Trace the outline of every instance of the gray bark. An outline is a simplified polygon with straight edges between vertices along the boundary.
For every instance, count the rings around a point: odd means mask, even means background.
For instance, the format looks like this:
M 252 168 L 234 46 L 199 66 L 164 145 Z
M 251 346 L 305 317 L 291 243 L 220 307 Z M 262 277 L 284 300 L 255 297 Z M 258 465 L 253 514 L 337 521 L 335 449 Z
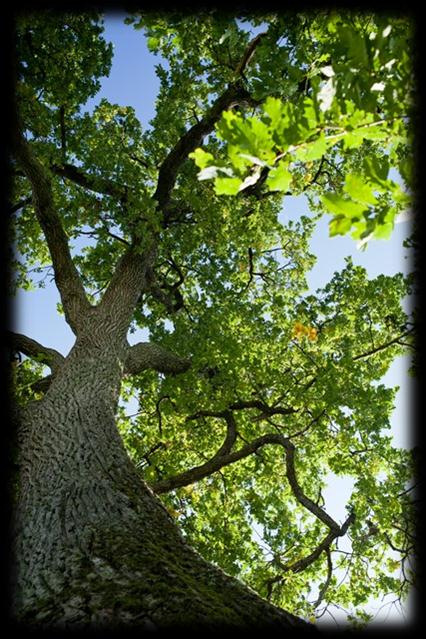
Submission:
M 51 171 L 34 155 L 31 145 L 19 131 L 15 135 L 15 156 L 31 188 L 36 217 L 43 231 L 51 256 L 66 320 L 76 335 L 76 343 L 66 358 L 20 335 L 17 339 L 30 356 L 36 351 L 52 369 L 52 375 L 42 381 L 44 397 L 20 410 L 17 437 L 19 476 L 13 522 L 14 547 L 14 615 L 24 624 L 71 628 L 129 626 L 151 629 L 166 627 L 203 628 L 233 627 L 258 628 L 267 627 L 312 629 L 308 624 L 264 600 L 254 592 L 209 563 L 188 546 L 166 509 L 140 476 L 127 455 L 114 421 L 123 374 L 134 374 L 148 367 L 175 374 L 186 370 L 190 363 L 149 343 L 129 347 L 125 338 L 136 306 L 142 294 L 158 289 L 154 271 L 160 233 L 146 227 L 146 237 L 137 236 L 119 260 L 101 302 L 95 307 L 90 304 L 68 246 L 67 237 L 54 202 Z M 214 102 L 204 118 L 180 138 L 161 164 L 154 198 L 163 226 L 167 226 L 177 174 L 190 151 L 211 131 L 223 111 L 251 98 L 238 79 Z M 116 185 L 85 176 L 66 164 L 55 172 L 85 187 L 116 195 Z M 250 43 L 236 74 L 242 74 L 260 38 Z M 229 452 L 234 438 L 232 426 L 220 452 L 221 459 Z
M 142 480 L 128 458 L 115 424 L 115 414 L 128 346 L 124 341 L 112 339 L 109 321 L 98 316 L 96 322 L 88 323 L 90 330 L 82 334 L 54 377 L 43 399 L 30 405 L 22 411 L 18 432 L 20 477 L 14 523 L 16 570 L 14 574 L 15 601 L 14 612 L 23 623 L 59 627 L 109 627 L 128 625 L 149 629 L 168 627 L 281 627 L 310 626 L 265 601 L 252 591 L 207 562 L 187 545 L 174 522 L 159 500 Z

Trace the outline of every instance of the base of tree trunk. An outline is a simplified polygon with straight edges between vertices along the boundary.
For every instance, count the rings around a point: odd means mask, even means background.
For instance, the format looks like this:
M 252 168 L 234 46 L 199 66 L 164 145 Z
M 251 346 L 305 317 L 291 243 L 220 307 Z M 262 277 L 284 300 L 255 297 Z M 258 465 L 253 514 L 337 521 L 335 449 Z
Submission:
M 230 629 L 295 628 L 314 630 L 313 626 L 263 600 L 256 593 L 205 560 L 184 541 L 174 523 L 156 497 L 152 496 L 149 536 L 146 526 L 138 526 L 136 517 L 133 526 L 113 524 L 90 532 L 90 554 L 69 548 L 67 561 L 69 572 L 69 578 L 55 580 L 58 585 L 56 591 L 26 602 L 25 611 L 18 612 L 19 622 L 29 627 L 64 629 L 114 629 L 135 628 L 154 630 L 171 628 L 207 630 Z

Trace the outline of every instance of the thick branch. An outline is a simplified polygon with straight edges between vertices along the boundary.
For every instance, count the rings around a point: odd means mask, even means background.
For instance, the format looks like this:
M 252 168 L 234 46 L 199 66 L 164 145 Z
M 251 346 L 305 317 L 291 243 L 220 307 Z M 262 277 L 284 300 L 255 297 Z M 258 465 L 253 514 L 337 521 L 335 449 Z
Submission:
M 284 446 L 286 457 L 286 474 L 294 495 L 299 502 L 313 514 L 329 527 L 333 534 L 340 530 L 340 526 L 321 508 L 305 495 L 297 481 L 294 463 L 294 457 L 295 447 L 287 438 L 281 437 L 280 443 Z
M 202 120 L 188 130 L 179 140 L 162 163 L 159 172 L 157 187 L 153 197 L 157 201 L 159 210 L 164 213 L 169 204 L 171 195 L 180 166 L 187 157 L 189 153 L 202 143 L 203 138 L 211 132 L 224 111 L 232 108 L 243 102 L 248 102 L 256 106 L 261 102 L 254 100 L 241 84 L 239 76 L 243 75 L 245 69 L 250 62 L 257 46 L 266 33 L 261 33 L 248 43 L 243 55 L 235 70 L 238 79 L 226 89 L 222 95 L 218 97 Z M 167 224 L 166 214 L 163 223 Z
M 34 391 L 38 393 L 46 393 L 50 386 L 53 380 L 53 376 L 51 375 L 47 375 L 47 376 L 38 380 L 31 384 L 30 388 Z
M 45 393 L 48 389 L 53 379 L 65 360 L 64 356 L 54 349 L 43 346 L 35 340 L 21 334 L 8 331 L 7 335 L 11 351 L 16 351 L 22 353 L 28 357 L 40 362 L 50 367 L 52 374 L 38 380 L 30 386 L 35 391 Z
M 135 249 L 133 245 L 128 248 L 118 261 L 111 279 L 99 305 L 99 310 L 109 316 L 113 322 L 116 332 L 126 334 L 135 308 L 142 294 L 150 290 L 151 282 L 149 278 L 156 255 L 156 247 L 154 241 L 147 240 L 147 247 L 142 253 Z
M 229 410 L 241 410 L 254 408 L 260 410 L 262 413 L 255 418 L 259 419 L 266 416 L 271 417 L 275 415 L 287 415 L 296 413 L 299 410 L 292 407 L 272 406 L 267 405 L 264 401 L 256 399 L 250 400 L 239 400 L 229 405 Z M 213 413 L 210 411 L 204 411 L 202 410 L 187 417 L 187 422 L 201 417 L 216 416 L 221 416 L 223 413 Z
M 253 101 L 249 94 L 238 81 L 229 86 L 222 95 L 217 98 L 210 109 L 202 120 L 192 127 L 182 136 L 167 156 L 160 167 L 157 187 L 153 197 L 157 201 L 159 210 L 164 212 L 169 205 L 171 193 L 173 189 L 178 172 L 183 161 L 187 158 L 188 154 L 201 144 L 205 136 L 209 134 L 213 129 L 216 122 L 220 119 L 222 112 L 231 108 L 245 101 L 249 100 Z M 166 223 L 167 219 L 162 222 Z
M 12 214 L 24 207 L 32 202 L 32 196 L 27 197 L 23 198 L 13 205 L 11 206 L 9 210 L 10 214 Z
M 189 369 L 191 363 L 189 359 L 180 357 L 158 345 L 149 342 L 145 343 L 141 342 L 133 346 L 129 346 L 127 357 L 124 368 L 124 375 L 132 375 L 140 373 L 145 370 L 152 369 L 165 374 L 177 374 L 182 373 Z M 58 351 L 43 346 L 37 342 L 23 335 L 9 332 L 12 351 L 16 350 L 49 366 L 53 373 L 35 382 L 31 386 L 34 391 L 45 393 L 52 382 L 54 376 L 65 359 Z
M 294 465 L 294 454 L 295 448 L 289 439 L 279 434 L 268 434 L 258 438 L 237 451 L 230 452 L 235 441 L 236 435 L 236 427 L 230 411 L 225 411 L 221 413 L 215 413 L 214 416 L 226 418 L 228 429 L 226 438 L 222 446 L 212 458 L 203 464 L 164 480 L 152 484 L 151 487 L 158 495 L 196 482 L 208 476 L 222 468 L 250 455 L 266 444 L 278 444 L 285 448 L 286 460 L 286 475 L 296 500 L 330 528 L 330 532 L 319 546 L 307 557 L 289 566 L 285 566 L 285 570 L 299 571 L 314 561 L 327 548 L 336 537 L 344 535 L 347 529 L 354 519 L 353 513 L 341 527 L 321 508 L 305 495 L 297 481 Z
M 225 419 L 227 426 L 227 431 L 225 439 L 222 445 L 215 455 L 212 459 L 219 458 L 228 455 L 231 451 L 234 444 L 237 436 L 237 432 L 235 420 L 233 415 L 231 411 L 223 411 L 223 418 Z
M 261 40 L 268 32 L 263 32 L 254 37 L 249 43 L 243 55 L 241 60 L 238 64 L 235 70 L 235 74 L 238 76 L 243 75 L 246 68 L 250 63 L 255 52 L 256 47 L 258 46 Z
M 235 441 L 236 437 L 236 426 L 231 411 L 222 411 L 224 412 L 214 413 L 214 416 L 224 418 L 227 423 L 227 433 L 223 444 L 210 460 L 201 465 L 151 485 L 152 490 L 158 494 L 169 492 L 177 488 L 192 484 L 216 472 L 222 468 L 248 456 L 266 443 L 270 443 L 267 436 L 261 437 L 247 445 L 238 451 L 230 452 Z M 272 435 L 269 437 L 276 437 Z
M 314 551 L 307 556 L 291 564 L 280 565 L 284 571 L 300 572 L 302 571 L 308 566 L 312 564 L 320 556 L 323 551 L 327 551 L 330 547 L 331 543 L 337 538 L 345 535 L 349 526 L 355 521 L 355 514 L 351 513 L 341 527 L 336 524 L 337 528 L 335 530 L 331 530 L 319 545 L 314 550 Z
M 61 165 L 53 165 L 50 167 L 52 172 L 57 175 L 73 182 L 84 188 L 88 189 L 94 192 L 115 197 L 119 200 L 126 198 L 126 187 L 115 182 L 99 176 L 93 176 L 68 163 L 65 163 Z
M 190 368 L 190 360 L 185 358 L 180 357 L 160 346 L 149 342 L 142 342 L 130 347 L 125 361 L 124 374 L 133 375 L 148 369 L 153 369 L 162 373 L 176 374 L 184 372 Z
M 8 340 L 11 346 L 12 350 L 20 352 L 27 356 L 36 360 L 50 367 L 54 375 L 57 372 L 65 360 L 62 354 L 54 349 L 41 345 L 40 343 L 22 334 L 12 332 L 8 330 Z
M 52 259 L 56 284 L 60 294 L 67 322 L 75 333 L 83 321 L 84 311 L 90 308 L 80 276 L 72 260 L 66 235 L 59 216 L 54 204 L 50 179 L 48 172 L 32 152 L 30 146 L 21 133 L 17 132 L 15 139 L 15 154 L 20 163 L 23 170 L 31 185 L 35 211 L 38 220 L 45 236 Z

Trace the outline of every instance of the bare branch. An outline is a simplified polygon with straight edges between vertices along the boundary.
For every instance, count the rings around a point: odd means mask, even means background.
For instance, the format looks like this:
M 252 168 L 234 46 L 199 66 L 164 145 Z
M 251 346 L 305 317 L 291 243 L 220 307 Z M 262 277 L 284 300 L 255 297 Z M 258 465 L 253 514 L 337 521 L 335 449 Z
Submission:
M 34 391 L 40 393 L 46 393 L 51 384 L 53 380 L 53 375 L 47 375 L 47 376 L 38 380 L 31 384 L 30 388 Z
M 54 174 L 67 179 L 77 184 L 82 187 L 97 193 L 112 196 L 120 200 L 126 199 L 127 194 L 126 187 L 108 179 L 98 176 L 93 176 L 68 163 L 65 163 L 61 165 L 52 165 L 50 168 Z
M 150 290 L 151 284 L 149 277 L 156 254 L 156 246 L 153 240 L 147 240 L 145 251 L 140 252 L 132 245 L 125 251 L 118 261 L 113 274 L 98 307 L 100 312 L 104 312 L 113 319 L 116 331 L 126 334 L 135 308 L 142 294 Z
M 148 369 L 153 369 L 163 373 L 176 374 L 184 372 L 189 369 L 191 363 L 189 359 L 180 357 L 160 346 L 149 342 L 141 342 L 133 346 L 129 346 L 124 368 L 124 374 L 131 375 L 137 374 Z
M 54 375 L 57 372 L 65 360 L 64 356 L 54 349 L 44 346 L 35 340 L 24 335 L 10 331 L 8 331 L 8 340 L 11 346 L 12 350 L 20 352 L 27 356 L 36 360 L 50 367 Z
M 250 63 L 257 47 L 261 41 L 268 32 L 262 32 L 253 38 L 249 43 L 242 57 L 235 70 L 236 76 L 243 76 L 244 72 L 246 68 Z
M 398 340 L 409 335 L 413 333 L 412 328 L 389 341 L 372 349 L 369 351 L 360 354 L 352 358 L 354 362 L 355 361 L 362 358 L 368 357 L 380 351 L 385 349 L 393 344 L 398 343 Z
M 281 568 L 285 571 L 300 572 L 316 561 L 323 551 L 325 551 L 330 548 L 331 543 L 338 537 L 345 535 L 349 526 L 355 521 L 355 514 L 352 512 L 341 527 L 334 522 L 336 527 L 330 531 L 319 545 L 307 556 L 293 563 L 281 565 Z
M 72 329 L 76 334 L 83 321 L 84 312 L 91 307 L 85 293 L 81 278 L 73 262 L 70 252 L 67 238 L 53 200 L 50 177 L 47 170 L 35 156 L 21 132 L 16 131 L 14 143 L 14 150 L 16 157 L 31 185 L 35 211 L 38 220 L 45 236 L 52 259 L 55 276 L 55 281 L 60 294 L 66 319 Z
M 325 552 L 326 552 L 327 562 L 327 576 L 326 580 L 320 589 L 317 599 L 313 605 L 316 608 L 321 604 L 330 585 L 332 577 L 333 567 L 331 556 L 330 548 L 327 548 Z
M 15 204 L 10 207 L 9 211 L 10 215 L 16 212 L 25 206 L 31 203 L 32 201 L 32 196 L 31 196 L 20 199 L 16 204 Z
M 188 130 L 178 141 L 160 166 L 157 187 L 153 197 L 157 202 L 158 209 L 163 212 L 168 208 L 172 191 L 181 165 L 191 151 L 201 144 L 204 137 L 210 133 L 221 116 L 223 111 L 230 109 L 239 104 L 245 101 L 253 101 L 250 95 L 243 87 L 238 80 L 229 86 L 215 101 L 203 119 Z M 162 223 L 167 223 L 166 215 Z

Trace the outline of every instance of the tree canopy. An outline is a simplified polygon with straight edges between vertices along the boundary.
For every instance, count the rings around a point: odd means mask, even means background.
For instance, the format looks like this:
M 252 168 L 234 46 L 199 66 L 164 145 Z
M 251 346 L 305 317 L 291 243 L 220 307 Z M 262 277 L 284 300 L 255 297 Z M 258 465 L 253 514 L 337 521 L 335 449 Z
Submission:
M 373 279 L 350 260 L 320 291 L 308 292 L 305 278 L 315 261 L 308 244 L 319 215 L 331 214 L 330 235 L 349 233 L 358 241 L 389 237 L 398 214 L 411 206 L 413 81 L 410 52 L 412 24 L 404 17 L 330 12 L 240 16 L 211 12 L 190 15 L 145 13 L 128 16 L 129 28 L 140 29 L 152 51 L 158 53 L 159 93 L 151 126 L 144 131 L 131 105 L 111 104 L 103 98 L 91 113 L 83 109 L 88 98 L 96 94 L 111 65 L 112 47 L 103 38 L 102 18 L 94 13 L 76 14 L 47 12 L 22 15 L 17 22 L 16 95 L 19 116 L 12 205 L 16 287 L 29 288 L 36 274 L 55 266 L 56 276 L 79 277 L 92 306 L 101 301 L 124 254 L 152 255 L 150 289 L 140 299 L 128 329 L 145 329 L 151 343 L 177 354 L 176 365 L 132 375 L 131 361 L 125 374 L 117 420 L 122 439 L 143 477 L 160 496 L 190 542 L 203 555 L 277 605 L 305 618 L 320 618 L 332 605 L 345 608 L 356 624 L 369 619 L 364 607 L 370 598 L 392 593 L 404 600 L 413 581 L 413 452 L 395 447 L 388 430 L 396 392 L 380 382 L 393 360 L 411 348 L 414 322 L 401 303 L 413 288 L 413 276 L 379 276 Z M 16 396 L 21 403 L 40 398 L 48 386 L 44 365 L 54 368 L 57 351 L 37 349 L 21 336 L 16 348 L 28 356 L 16 369 Z M 336 522 L 329 514 L 322 494 L 331 476 L 352 478 L 353 487 L 344 521 Z M 308 196 L 312 214 L 285 224 L 279 215 L 287 194 Z M 45 184 L 51 218 L 41 219 L 30 187 L 34 174 Z M 138 399 L 138 413 L 127 417 L 126 400 Z M 63 255 L 74 243 L 73 272 Z M 71 328 L 77 319 L 60 306 Z

